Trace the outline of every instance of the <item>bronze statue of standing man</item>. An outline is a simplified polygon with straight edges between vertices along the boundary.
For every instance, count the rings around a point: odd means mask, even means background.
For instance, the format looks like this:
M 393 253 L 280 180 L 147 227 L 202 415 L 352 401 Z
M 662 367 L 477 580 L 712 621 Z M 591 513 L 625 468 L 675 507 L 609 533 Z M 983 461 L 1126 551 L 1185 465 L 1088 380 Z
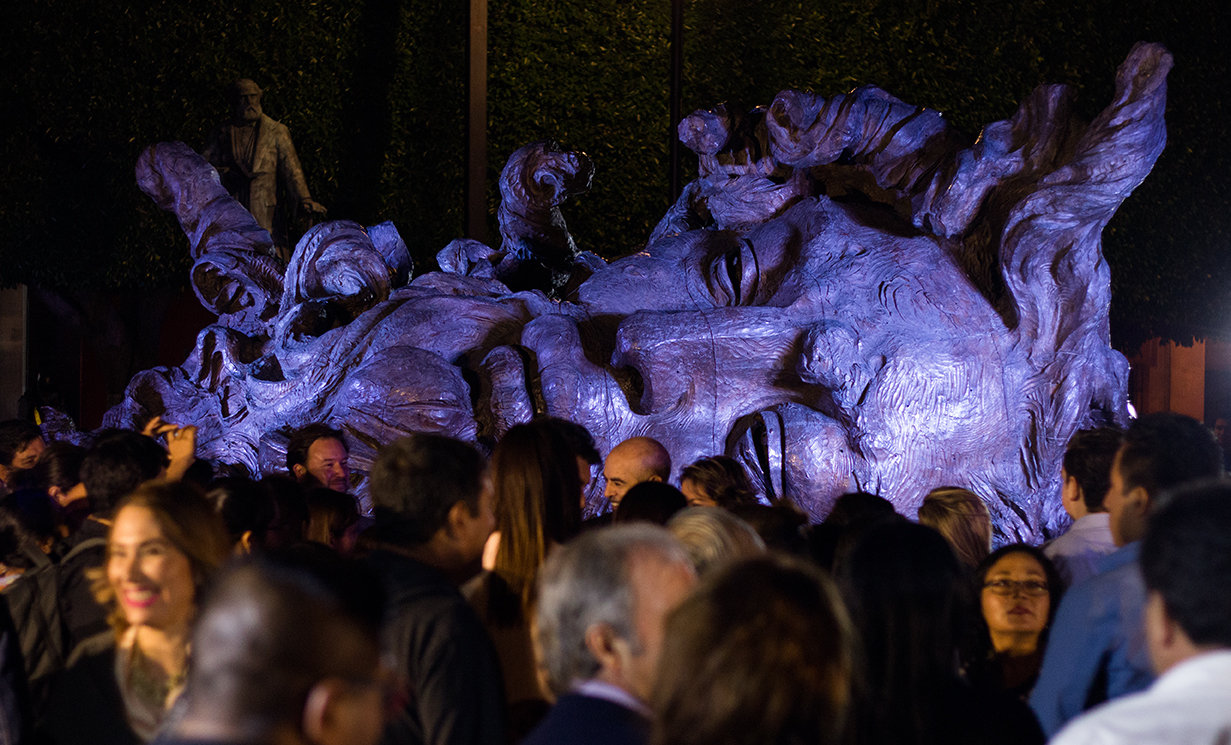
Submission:
M 227 191 L 251 213 L 261 227 L 270 233 L 279 256 L 284 262 L 289 260 L 290 248 L 286 217 L 278 208 L 279 182 L 297 211 L 304 214 L 325 214 L 326 208 L 312 199 L 287 127 L 264 114 L 261 107 L 262 91 L 252 80 L 240 79 L 231 86 L 230 93 L 234 114 L 232 120 L 216 128 L 202 156 L 216 168 Z

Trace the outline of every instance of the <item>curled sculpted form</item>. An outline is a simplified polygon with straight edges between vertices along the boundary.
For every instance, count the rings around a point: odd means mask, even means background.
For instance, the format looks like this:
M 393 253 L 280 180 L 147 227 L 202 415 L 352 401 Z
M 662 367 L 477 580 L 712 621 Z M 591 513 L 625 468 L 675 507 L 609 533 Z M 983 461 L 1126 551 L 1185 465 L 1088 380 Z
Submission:
M 1058 501 L 1060 456 L 1077 428 L 1126 420 L 1127 363 L 1108 343 L 1109 273 L 1100 251 L 1100 232 L 1121 202 L 1149 172 L 1164 143 L 1165 78 L 1172 59 L 1158 45 L 1140 44 L 1118 71 L 1115 101 L 1092 123 L 1077 122 L 1063 86 L 1040 86 L 1010 120 L 991 124 L 970 144 L 936 115 L 869 87 L 828 99 L 789 90 L 751 113 L 697 112 L 680 123 L 681 138 L 700 155 L 700 172 L 639 251 L 609 264 L 577 249 L 558 208 L 564 198 L 587 188 L 593 168 L 584 157 L 537 144 L 517 152 L 502 175 L 501 248 L 457 240 L 438 255 L 441 271 L 410 277 L 405 250 L 392 227 L 326 222 L 301 240 L 285 273 L 268 261 L 265 237 L 228 200 L 211 168 L 183 145 L 165 144 L 147 150 L 138 169 L 142 187 L 179 219 L 194 246 L 194 283 L 203 302 L 220 315 L 183 366 L 146 371 L 133 379 L 125 402 L 108 413 L 107 425 L 136 426 L 149 414 L 198 423 L 205 456 L 255 470 L 276 467 L 279 431 L 322 419 L 349 432 L 355 469 L 363 473 L 379 445 L 409 431 L 438 431 L 491 445 L 509 426 L 542 412 L 587 425 L 603 452 L 629 436 L 649 435 L 668 445 L 677 469 L 702 456 L 724 452 L 742 460 L 766 500 L 790 499 L 819 520 L 837 495 L 856 488 L 881 492 L 911 515 L 928 490 L 941 484 L 968 487 L 987 500 L 1001 538 L 1039 539 L 1066 520 Z M 528 277 L 539 289 L 511 292 Z M 601 487 L 591 494 L 591 508 L 601 508 Z

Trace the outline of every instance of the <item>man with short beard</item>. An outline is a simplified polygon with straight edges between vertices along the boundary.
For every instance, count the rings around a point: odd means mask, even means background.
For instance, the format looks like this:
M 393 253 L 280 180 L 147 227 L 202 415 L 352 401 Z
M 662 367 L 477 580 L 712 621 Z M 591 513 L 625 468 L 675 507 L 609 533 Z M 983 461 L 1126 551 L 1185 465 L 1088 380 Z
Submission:
M 251 79 L 239 79 L 231 86 L 230 97 L 234 113 L 232 120 L 218 126 L 202 156 L 219 171 L 222 183 L 229 193 L 247 209 L 272 238 L 279 256 L 284 262 L 289 260 L 289 238 L 284 217 L 276 208 L 279 180 L 290 197 L 297 210 L 306 214 L 324 214 L 327 209 L 312 199 L 287 127 L 264 114 L 261 103 L 263 92 Z

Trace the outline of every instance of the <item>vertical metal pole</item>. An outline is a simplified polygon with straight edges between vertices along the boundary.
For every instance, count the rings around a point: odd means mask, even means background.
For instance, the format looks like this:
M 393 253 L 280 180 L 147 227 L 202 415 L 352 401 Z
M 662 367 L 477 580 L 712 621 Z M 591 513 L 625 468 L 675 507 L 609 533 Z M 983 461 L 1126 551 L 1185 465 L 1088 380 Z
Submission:
M 487 110 L 487 0 L 470 0 L 469 11 L 467 109 L 466 196 L 466 237 L 486 243 L 487 233 L 487 201 L 486 186 L 487 164 L 486 142 Z
M 681 177 L 681 146 L 677 133 L 677 128 L 682 116 L 683 19 L 683 0 L 671 0 L 672 6 L 670 85 L 669 163 L 670 171 L 670 199 L 673 204 L 682 190 Z

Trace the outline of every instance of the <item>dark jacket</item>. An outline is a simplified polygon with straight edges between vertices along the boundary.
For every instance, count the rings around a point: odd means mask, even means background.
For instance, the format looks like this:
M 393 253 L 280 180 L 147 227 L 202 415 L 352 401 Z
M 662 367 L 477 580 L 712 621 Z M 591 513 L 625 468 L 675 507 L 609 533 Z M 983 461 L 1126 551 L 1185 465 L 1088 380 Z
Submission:
M 139 745 L 141 741 L 128 724 L 125 708 L 115 673 L 116 651 L 114 634 L 109 631 L 86 640 L 72 653 L 66 669 L 53 679 L 45 711 L 38 725 L 39 741 L 55 745 Z
M 640 714 L 616 703 L 598 698 L 576 694 L 567 694 L 559 699 L 542 723 L 524 740 L 522 745 L 644 745 L 648 741 L 650 722 Z
M 80 552 L 60 563 L 59 574 L 60 610 L 66 634 L 66 650 L 73 650 L 87 639 L 104 632 L 111 632 L 107 622 L 108 610 L 99 604 L 93 595 L 92 584 L 86 573 L 91 569 L 102 567 L 106 561 L 107 550 L 105 542 L 109 534 L 109 527 L 94 519 L 87 519 L 71 539 L 69 550 L 90 539 L 102 539 L 103 543 Z
M 399 673 L 408 687 L 408 700 L 386 728 L 382 742 L 389 745 L 504 745 L 504 700 L 501 676 L 493 646 L 475 612 L 452 583 L 439 570 L 390 551 L 376 550 L 368 560 L 384 579 L 387 593 L 386 647 L 394 656 Z

